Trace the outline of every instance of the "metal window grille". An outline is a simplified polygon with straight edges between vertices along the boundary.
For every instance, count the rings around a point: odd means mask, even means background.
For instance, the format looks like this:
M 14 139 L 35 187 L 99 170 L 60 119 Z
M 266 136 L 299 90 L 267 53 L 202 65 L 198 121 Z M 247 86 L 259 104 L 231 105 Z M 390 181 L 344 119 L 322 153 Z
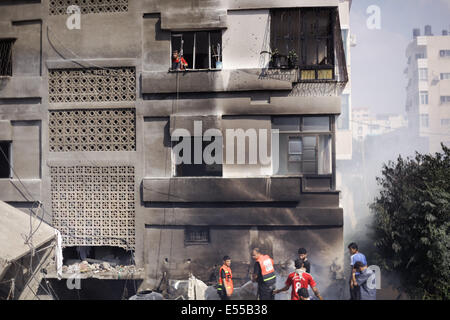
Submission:
M 210 231 L 208 227 L 187 227 L 185 230 L 185 242 L 188 243 L 194 243 L 192 244 L 201 243 L 209 243 L 210 241 Z

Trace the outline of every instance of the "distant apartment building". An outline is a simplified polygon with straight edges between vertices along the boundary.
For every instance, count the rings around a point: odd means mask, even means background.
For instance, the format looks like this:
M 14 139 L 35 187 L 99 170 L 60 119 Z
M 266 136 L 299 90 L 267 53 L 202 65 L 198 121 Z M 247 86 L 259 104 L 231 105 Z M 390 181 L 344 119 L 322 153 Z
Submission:
M 92 259 L 120 253 L 131 257 L 129 262 L 145 270 L 138 274 L 119 276 L 142 280 L 146 288 L 154 289 L 169 279 L 187 279 L 190 273 L 209 284 L 224 254 L 232 256 L 235 285 L 247 282 L 252 269 L 251 248 L 257 247 L 274 258 L 276 271 L 283 277 L 287 274 L 299 247 L 309 248 L 314 273 L 326 298 L 340 298 L 335 281 L 341 281 L 344 270 L 343 211 L 339 206 L 339 190 L 336 185 L 337 131 L 348 137 L 350 130 L 350 89 L 344 89 L 348 81 L 346 57 L 349 53 L 348 13 L 351 1 L 327 0 L 215 0 L 211 1 L 103 0 L 79 1 L 24 0 L 0 2 L 0 43 L 1 55 L 0 98 L 0 199 L 23 210 L 35 211 L 38 204 L 43 218 L 62 233 L 65 261 L 82 251 Z M 190 161 L 177 163 L 181 144 L 200 148 L 201 155 L 217 140 L 220 144 L 214 155 L 224 161 L 212 163 L 183 152 Z M 68 5 L 78 5 L 81 13 L 80 29 L 68 29 Z M 268 159 L 249 162 L 255 145 L 265 147 Z M 173 57 L 174 50 L 183 56 L 187 66 L 180 71 Z M 227 136 L 227 130 L 245 132 L 245 137 Z M 237 156 L 240 149 L 245 156 L 242 163 Z M 226 150 L 227 143 L 235 143 L 234 148 Z M 351 154 L 351 147 L 343 150 L 342 154 Z
M 355 108 L 352 110 L 353 126 L 353 139 L 358 141 L 362 141 L 368 136 L 377 136 L 386 134 L 395 131 L 395 130 L 407 127 L 408 123 L 406 117 L 402 115 L 385 113 L 381 114 L 371 114 L 369 108 Z
M 448 146 L 450 145 L 450 37 L 447 30 L 443 30 L 441 35 L 434 35 L 431 26 L 426 26 L 422 36 L 420 29 L 413 29 L 413 39 L 407 48 L 406 53 L 408 63 L 405 73 L 408 79 L 406 105 L 406 111 L 408 115 L 409 127 L 412 133 L 420 143 L 420 148 L 422 152 L 437 152 L 441 150 L 441 141 Z

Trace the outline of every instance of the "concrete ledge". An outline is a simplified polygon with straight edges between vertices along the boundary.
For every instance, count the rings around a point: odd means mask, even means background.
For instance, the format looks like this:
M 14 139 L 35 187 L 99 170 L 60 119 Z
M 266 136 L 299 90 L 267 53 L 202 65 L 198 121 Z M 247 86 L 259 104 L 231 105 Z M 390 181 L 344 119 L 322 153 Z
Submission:
M 146 209 L 146 214 L 142 216 L 142 223 L 149 225 L 169 225 L 182 226 L 186 225 L 201 226 L 247 226 L 294 227 L 325 226 L 334 226 L 338 227 L 343 226 L 343 210 L 340 208 L 276 208 L 269 207 L 263 208 L 258 207 L 248 208 L 234 208 L 212 207 L 210 208 L 150 208 Z
M 119 67 L 133 67 L 137 65 L 137 59 L 130 58 L 126 59 L 116 58 L 118 59 L 83 59 L 61 60 L 47 60 L 46 65 L 48 69 L 67 69 L 90 68 L 96 66 L 108 68 Z
M 257 9 L 280 8 L 287 7 L 285 8 L 296 7 L 337 7 L 339 4 L 339 0 L 323 0 L 319 3 L 315 0 L 303 0 L 300 2 L 297 0 L 279 0 L 275 1 L 271 0 L 207 0 L 209 1 L 200 2 L 203 6 L 203 8 L 208 7 L 211 9 L 215 7 L 225 8 L 229 10 L 242 10 Z M 147 13 L 154 12 L 152 13 L 160 12 L 164 12 L 170 9 L 175 5 L 173 1 L 142 0 L 142 10 Z M 193 11 L 198 10 L 198 5 L 192 6 L 192 2 L 177 1 L 175 2 L 181 9 Z
M 24 186 L 16 179 L 0 179 L 0 200 L 10 202 L 30 202 L 34 200 L 41 200 L 41 179 L 34 179 L 30 180 L 22 179 L 21 180 Z M 32 199 L 30 197 L 29 193 L 31 193 Z M 24 185 L 26 188 L 25 190 Z
M 209 129 L 216 129 L 220 130 L 222 127 L 221 120 L 219 117 L 211 116 L 181 116 L 171 115 L 170 118 L 170 135 L 172 135 L 174 130 L 179 129 L 183 129 L 187 130 L 190 134 L 192 136 L 200 135 L 201 136 Z M 201 132 L 195 132 L 193 123 L 197 121 L 201 122 Z
M 297 202 L 300 200 L 301 186 L 301 177 L 277 178 L 262 177 L 260 178 L 233 178 L 211 177 L 176 177 L 174 178 L 144 178 L 142 185 L 143 189 L 143 201 L 146 202 Z
M 224 9 L 210 9 L 190 10 L 186 8 L 186 10 L 167 10 L 161 13 L 161 30 L 182 31 L 206 30 L 211 29 L 223 29 L 227 27 L 227 11 Z
M 297 97 L 271 97 L 269 103 L 265 103 L 258 104 L 252 103 L 250 97 L 226 97 L 202 99 L 188 99 L 184 98 L 177 101 L 177 115 L 267 115 L 320 114 L 341 114 L 341 98 L 337 96 L 308 97 L 299 96 Z M 163 100 L 144 100 L 142 103 L 142 115 L 149 117 L 166 117 L 172 115 L 174 102 L 173 98 Z
M 261 78 L 262 73 L 262 69 L 240 69 L 236 70 L 193 71 L 177 72 L 142 72 L 142 94 L 163 93 L 171 93 L 182 92 L 213 92 L 236 91 L 282 90 L 292 90 L 292 82 L 284 80 Z M 177 84 L 177 75 L 178 77 L 178 87 Z
M 302 7 L 326 7 L 331 6 L 335 7 L 339 5 L 339 0 L 323 0 L 318 3 L 317 0 L 303 0 L 300 2 L 297 0 L 280 0 L 276 1 L 270 0 L 226 0 L 228 10 L 260 9 L 265 8 Z
M 0 98 L 20 98 L 37 97 L 41 97 L 42 87 L 42 77 L 18 77 L 14 76 L 12 77 L 0 77 Z

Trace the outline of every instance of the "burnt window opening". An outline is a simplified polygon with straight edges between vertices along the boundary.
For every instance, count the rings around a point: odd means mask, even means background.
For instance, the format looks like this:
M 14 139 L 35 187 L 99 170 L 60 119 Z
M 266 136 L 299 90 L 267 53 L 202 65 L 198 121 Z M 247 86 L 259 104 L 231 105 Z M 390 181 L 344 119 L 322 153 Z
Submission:
M 215 142 L 216 137 L 213 136 L 211 141 L 204 141 L 202 137 L 180 137 L 178 141 L 172 142 L 172 148 L 181 143 L 186 139 L 190 140 L 186 145 L 190 146 L 190 158 L 187 159 L 187 161 L 183 161 L 179 164 L 175 164 L 175 176 L 180 177 L 189 177 L 212 176 L 222 176 L 222 163 L 206 164 L 204 154 L 206 148 L 211 144 Z M 195 147 L 196 141 L 201 147 L 201 159 L 195 159 Z M 176 157 L 181 157 L 178 159 L 184 159 L 184 152 L 189 152 L 189 150 L 183 150 L 186 148 L 182 148 L 178 154 L 174 154 L 175 160 L 177 160 Z M 212 149 L 211 156 L 216 158 L 216 151 Z
M 186 227 L 185 232 L 185 244 L 189 245 L 190 244 L 209 244 L 210 242 L 210 231 L 209 227 Z
M 336 8 L 290 8 L 286 9 L 275 9 L 271 10 L 271 37 L 272 67 L 278 67 L 295 66 L 300 68 L 300 80 L 329 80 L 334 79 L 334 31 L 337 12 Z
M 11 161 L 11 142 L 7 141 L 1 141 L 0 144 L 0 178 L 10 178 L 11 176 L 11 169 L 10 165 Z
M 172 62 L 171 70 L 197 70 L 222 69 L 222 34 L 220 30 L 216 31 L 187 32 L 179 33 L 173 33 L 171 38 L 172 54 L 171 60 Z M 177 50 L 179 60 L 176 60 L 173 54 Z M 186 67 L 181 66 L 180 61 L 187 63 Z
M 12 76 L 12 48 L 15 41 L 15 39 L 0 39 L 0 76 Z
M 301 174 L 318 175 L 332 175 L 332 143 L 331 120 L 329 116 L 281 117 L 272 117 L 272 129 L 279 129 L 279 164 L 278 171 L 273 174 L 278 175 Z
M 124 265 L 133 265 L 135 264 L 132 251 L 123 249 L 123 248 L 111 246 L 72 246 L 63 248 L 63 265 L 71 265 L 85 261 L 92 264 L 95 263 L 100 264 L 98 263 L 107 262 L 112 267 Z

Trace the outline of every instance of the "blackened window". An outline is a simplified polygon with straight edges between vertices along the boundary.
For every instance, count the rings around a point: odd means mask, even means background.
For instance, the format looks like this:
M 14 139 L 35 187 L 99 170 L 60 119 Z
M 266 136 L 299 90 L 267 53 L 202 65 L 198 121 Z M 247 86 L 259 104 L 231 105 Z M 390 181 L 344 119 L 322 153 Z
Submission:
M 0 178 L 10 178 L 11 174 L 11 170 L 10 166 L 11 160 L 11 142 L 4 141 L 0 141 Z
M 0 76 L 12 76 L 12 47 L 15 40 L 16 39 L 0 39 Z
M 275 9 L 271 11 L 271 50 L 294 61 L 293 63 L 301 67 L 301 80 L 333 79 L 334 55 L 333 35 L 335 16 L 338 12 L 333 8 L 296 8 L 292 9 Z
M 185 232 L 185 243 L 188 244 L 206 244 L 210 242 L 210 231 L 208 227 L 186 227 Z
M 204 157 L 205 149 L 211 144 L 215 142 L 216 137 L 212 137 L 210 141 L 203 141 L 203 137 L 180 137 L 178 141 L 173 143 L 173 146 L 183 142 L 184 140 L 188 138 L 190 149 L 185 151 L 186 147 L 181 149 L 178 155 L 174 153 L 174 157 L 179 157 L 183 160 L 181 164 L 176 164 L 175 171 L 175 176 L 186 177 L 211 176 L 222 176 L 222 162 L 220 158 L 220 163 L 207 164 Z M 212 149 L 211 152 L 211 157 L 216 157 L 216 150 Z M 185 156 L 184 152 L 190 152 L 190 157 Z M 196 144 L 202 147 L 198 150 Z
M 222 69 L 222 35 L 220 30 L 216 31 L 187 32 L 179 33 L 173 33 L 171 38 L 172 51 L 178 51 L 181 56 L 187 63 L 186 70 L 203 69 Z M 173 65 L 171 69 L 175 69 Z

